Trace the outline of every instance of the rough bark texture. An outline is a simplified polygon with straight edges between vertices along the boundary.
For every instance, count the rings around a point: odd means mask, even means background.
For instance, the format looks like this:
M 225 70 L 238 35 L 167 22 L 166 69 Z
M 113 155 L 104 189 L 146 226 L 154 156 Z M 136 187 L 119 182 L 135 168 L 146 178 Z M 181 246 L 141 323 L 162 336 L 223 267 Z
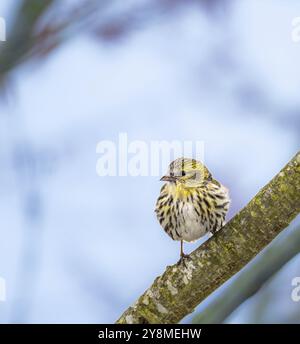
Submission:
M 258 257 L 252 264 L 241 271 L 235 280 L 231 282 L 229 286 L 215 298 L 197 315 L 193 318 L 193 323 L 203 324 L 214 323 L 222 323 L 236 308 L 253 295 L 260 290 L 263 284 L 273 277 L 281 268 L 300 252 L 300 227 L 290 229 L 291 225 L 287 231 L 288 235 L 284 233 L 280 234 L 267 248 L 263 250 L 263 254 Z M 294 322 L 295 320 L 290 321 Z
M 247 206 L 243 209 L 222 229 L 193 252 L 185 265 L 174 265 L 168 267 L 163 275 L 156 278 L 151 287 L 138 299 L 134 305 L 126 310 L 116 323 L 177 323 L 188 314 L 192 312 L 199 303 L 242 268 L 280 233 L 297 215 L 300 211 L 300 151 L 250 202 Z

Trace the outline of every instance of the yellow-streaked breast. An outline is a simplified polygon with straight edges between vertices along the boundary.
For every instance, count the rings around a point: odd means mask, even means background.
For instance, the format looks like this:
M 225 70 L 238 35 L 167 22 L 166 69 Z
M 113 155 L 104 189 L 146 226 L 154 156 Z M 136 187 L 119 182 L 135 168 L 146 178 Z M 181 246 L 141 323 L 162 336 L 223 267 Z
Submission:
M 209 232 L 213 233 L 219 230 L 225 223 L 225 217 L 229 207 L 230 202 L 228 189 L 212 178 L 212 177 L 206 168 L 206 177 L 198 181 L 193 180 L 189 181 L 187 177 L 189 172 L 183 174 L 184 178 L 180 179 L 180 171 L 174 171 L 178 174 L 168 176 L 167 181 L 163 186 L 157 201 L 155 210 L 159 221 L 161 225 L 169 236 L 174 240 L 195 241 L 204 235 Z M 184 170 L 184 164 L 178 164 L 181 169 Z M 190 175 L 193 176 L 192 170 Z

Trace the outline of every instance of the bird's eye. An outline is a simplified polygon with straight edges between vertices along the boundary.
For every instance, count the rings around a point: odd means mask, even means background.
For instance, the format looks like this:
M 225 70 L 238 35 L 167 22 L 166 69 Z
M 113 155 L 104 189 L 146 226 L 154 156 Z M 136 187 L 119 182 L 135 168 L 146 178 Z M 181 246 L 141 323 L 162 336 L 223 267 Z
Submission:
M 186 172 L 184 171 L 182 171 L 182 176 L 185 176 L 186 174 Z

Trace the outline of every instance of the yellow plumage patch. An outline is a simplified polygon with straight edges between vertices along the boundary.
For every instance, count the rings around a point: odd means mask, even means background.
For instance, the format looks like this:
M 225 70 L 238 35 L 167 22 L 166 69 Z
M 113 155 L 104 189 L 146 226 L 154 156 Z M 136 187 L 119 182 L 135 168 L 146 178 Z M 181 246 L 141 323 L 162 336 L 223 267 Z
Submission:
M 209 232 L 213 233 L 219 230 L 224 224 L 230 201 L 227 189 L 217 181 L 213 179 L 211 174 L 205 166 L 200 162 L 192 159 L 181 158 L 172 162 L 169 167 L 168 174 L 161 179 L 168 182 L 162 187 L 155 209 L 159 222 L 170 237 L 175 240 L 194 241 Z

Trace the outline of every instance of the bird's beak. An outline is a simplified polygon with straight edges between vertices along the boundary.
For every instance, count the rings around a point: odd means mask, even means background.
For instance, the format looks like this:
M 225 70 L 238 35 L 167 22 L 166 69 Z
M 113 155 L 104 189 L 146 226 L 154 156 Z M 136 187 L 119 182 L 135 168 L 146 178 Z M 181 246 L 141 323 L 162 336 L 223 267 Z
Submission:
M 164 176 L 159 180 L 162 181 L 174 182 L 176 181 L 176 177 L 172 176 L 164 175 L 166 176 Z

